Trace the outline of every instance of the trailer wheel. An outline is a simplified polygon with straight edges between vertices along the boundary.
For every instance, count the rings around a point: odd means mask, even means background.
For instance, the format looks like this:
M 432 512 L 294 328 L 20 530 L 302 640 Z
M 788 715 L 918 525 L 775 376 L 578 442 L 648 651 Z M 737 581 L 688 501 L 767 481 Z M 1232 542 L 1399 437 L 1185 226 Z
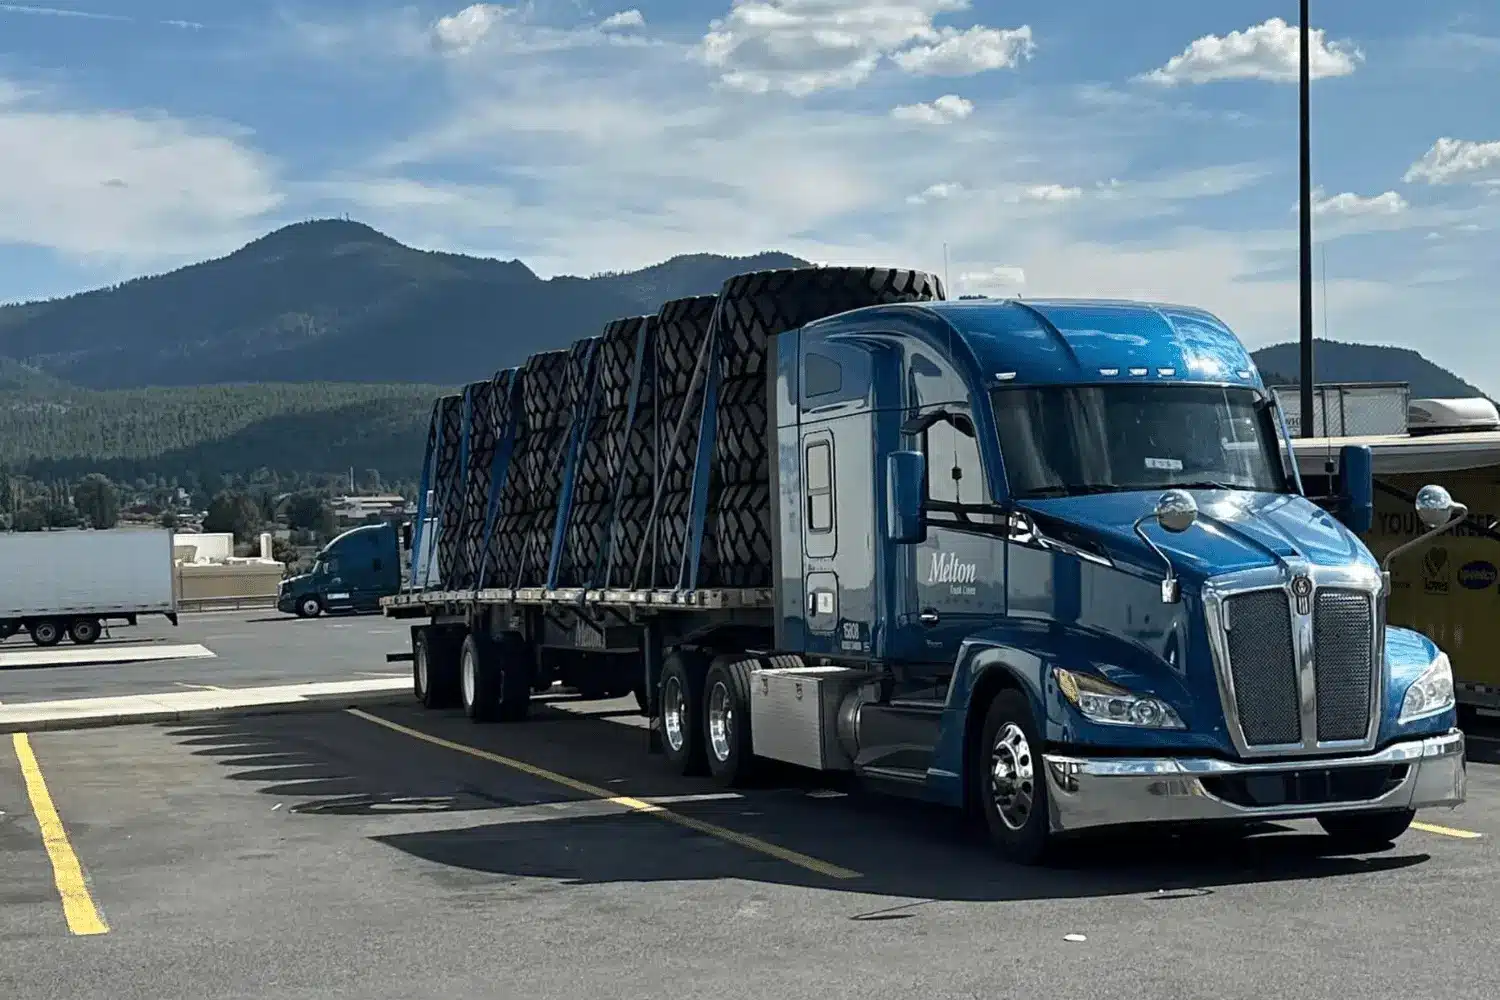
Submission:
M 527 668 L 525 642 L 509 633 L 497 641 L 471 634 L 465 638 L 460 653 L 461 701 L 467 716 L 475 722 L 506 721 L 520 721 L 528 714 L 531 694 L 530 672 Z
M 1385 849 L 1406 832 L 1416 815 L 1415 809 L 1393 811 L 1338 813 L 1318 817 L 1318 823 L 1341 851 L 1352 853 L 1368 853 Z
M 101 635 L 101 627 L 98 620 L 90 618 L 75 618 L 69 623 L 68 630 L 69 639 L 75 644 L 82 645 L 93 644 Z
M 414 690 L 417 698 L 427 709 L 441 709 L 451 707 L 458 698 L 458 655 L 453 640 L 446 630 L 434 627 L 424 627 L 416 630 L 413 639 L 413 658 Z
M 757 661 L 741 656 L 717 657 L 708 669 L 704 684 L 705 692 L 703 716 L 706 762 L 712 776 L 718 784 L 728 787 L 743 786 L 752 778 L 755 764 L 750 724 L 750 666 Z
M 702 712 L 705 665 L 702 657 L 679 650 L 668 655 L 663 662 L 660 678 L 660 692 L 657 718 L 662 738 L 663 751 L 673 771 L 686 775 L 702 775 L 707 769 L 703 739 L 704 729 Z
M 1038 736 L 1029 701 L 1020 690 L 1001 690 L 988 707 L 982 731 L 982 740 L 970 780 L 975 783 L 976 799 L 984 815 L 992 844 L 1006 860 L 1025 865 L 1041 864 L 1052 852 L 1054 844 L 1050 829 L 1049 806 L 1042 754 L 1043 743 Z
M 62 639 L 64 632 L 62 627 L 57 621 L 48 619 L 32 622 L 28 629 L 34 644 L 41 647 L 49 647 L 56 646 Z

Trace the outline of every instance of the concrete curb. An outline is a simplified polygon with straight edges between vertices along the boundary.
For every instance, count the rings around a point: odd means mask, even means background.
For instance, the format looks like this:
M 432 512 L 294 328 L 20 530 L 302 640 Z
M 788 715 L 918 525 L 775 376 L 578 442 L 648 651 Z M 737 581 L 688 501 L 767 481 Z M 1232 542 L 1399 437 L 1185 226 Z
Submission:
M 0 720 L 0 733 L 61 731 L 103 728 L 120 726 L 202 721 L 323 711 L 336 711 L 348 708 L 406 704 L 413 701 L 411 692 L 373 691 L 349 693 L 304 696 L 294 701 L 179 709 L 163 709 L 135 712 L 105 712 L 95 715 L 75 715 L 31 720 Z M 21 705 L 7 706 L 19 709 Z

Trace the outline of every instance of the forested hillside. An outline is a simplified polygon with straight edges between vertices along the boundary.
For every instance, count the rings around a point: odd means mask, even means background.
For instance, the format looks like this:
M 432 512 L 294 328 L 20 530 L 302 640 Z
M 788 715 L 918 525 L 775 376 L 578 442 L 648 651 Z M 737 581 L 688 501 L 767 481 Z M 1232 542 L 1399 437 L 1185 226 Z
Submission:
M 70 478 L 94 470 L 121 480 L 149 474 L 171 477 L 209 473 L 247 475 L 261 469 L 288 473 L 375 469 L 388 478 L 417 478 L 432 404 L 445 388 L 430 385 L 325 383 L 270 384 L 105 391 L 71 390 L 49 393 L 26 391 L 0 392 L 0 465 L 39 476 Z

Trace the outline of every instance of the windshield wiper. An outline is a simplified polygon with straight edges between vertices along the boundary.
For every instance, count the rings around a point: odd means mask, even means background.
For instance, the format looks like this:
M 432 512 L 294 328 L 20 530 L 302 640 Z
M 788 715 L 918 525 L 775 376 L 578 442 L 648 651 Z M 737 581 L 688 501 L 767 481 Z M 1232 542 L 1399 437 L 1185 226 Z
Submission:
M 1253 487 L 1210 480 L 1198 480 L 1179 483 L 1172 483 L 1168 488 L 1189 490 L 1193 489 L 1210 490 L 1253 490 Z
M 1020 495 L 1017 499 L 1041 499 L 1083 495 L 1093 495 L 1118 492 L 1121 487 L 1104 484 L 1070 484 L 1065 485 L 1042 487 L 1030 490 Z

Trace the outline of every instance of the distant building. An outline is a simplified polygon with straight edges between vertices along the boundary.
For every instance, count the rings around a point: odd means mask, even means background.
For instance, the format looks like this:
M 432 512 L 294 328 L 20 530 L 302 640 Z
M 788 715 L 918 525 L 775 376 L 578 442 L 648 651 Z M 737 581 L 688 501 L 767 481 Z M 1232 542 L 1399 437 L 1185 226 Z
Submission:
M 342 496 L 332 499 L 332 508 L 336 517 L 342 522 L 361 522 L 372 515 L 384 518 L 398 518 L 407 512 L 408 503 L 403 496 L 391 494 L 362 496 Z

